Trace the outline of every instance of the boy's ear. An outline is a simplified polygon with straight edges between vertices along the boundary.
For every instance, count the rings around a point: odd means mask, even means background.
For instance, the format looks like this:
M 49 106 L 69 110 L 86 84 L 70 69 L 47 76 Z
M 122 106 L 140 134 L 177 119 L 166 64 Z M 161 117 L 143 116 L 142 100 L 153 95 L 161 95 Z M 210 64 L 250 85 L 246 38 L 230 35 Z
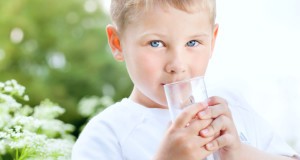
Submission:
M 211 48 L 211 56 L 212 56 L 214 49 L 217 37 L 218 33 L 219 25 L 217 24 L 215 24 L 213 30 L 213 34 L 212 41 L 211 45 L 212 43 Z
M 108 42 L 115 60 L 119 61 L 123 61 L 124 59 L 122 52 L 122 50 L 120 42 L 120 38 L 117 32 L 117 29 L 112 25 L 107 25 L 106 30 L 107 35 L 108 39 Z

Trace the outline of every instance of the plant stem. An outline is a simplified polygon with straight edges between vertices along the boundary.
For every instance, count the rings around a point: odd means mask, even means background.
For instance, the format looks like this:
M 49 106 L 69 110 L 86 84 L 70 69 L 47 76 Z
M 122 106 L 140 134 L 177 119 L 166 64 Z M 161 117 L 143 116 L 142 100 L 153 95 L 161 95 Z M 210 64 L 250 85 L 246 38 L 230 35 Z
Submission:
M 33 155 L 34 152 L 31 152 L 33 151 L 29 149 L 31 148 L 25 147 L 23 148 L 22 148 L 20 156 L 18 160 L 23 160 Z
M 19 156 L 18 149 L 16 149 L 16 155 L 15 159 L 18 160 L 19 160 Z

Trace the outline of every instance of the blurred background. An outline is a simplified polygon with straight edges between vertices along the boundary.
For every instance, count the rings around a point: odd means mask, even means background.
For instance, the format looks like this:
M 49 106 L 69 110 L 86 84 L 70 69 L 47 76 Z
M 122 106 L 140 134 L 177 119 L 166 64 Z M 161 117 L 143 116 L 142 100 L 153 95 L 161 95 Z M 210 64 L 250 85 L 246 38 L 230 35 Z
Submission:
M 14 79 L 26 87 L 26 91 L 30 98 L 30 105 L 33 106 L 39 104 L 41 100 L 48 98 L 66 108 L 66 113 L 60 118 L 66 122 L 81 126 L 87 119 L 78 114 L 77 107 L 80 100 L 84 97 L 95 95 L 100 97 L 105 96 L 112 97 L 115 101 L 129 94 L 132 86 L 122 63 L 116 63 L 113 59 L 107 44 L 105 28 L 109 22 L 109 18 L 107 14 L 103 12 L 101 2 L 94 0 L 74 0 L 70 1 L 52 0 L 0 0 L 0 81 L 4 81 Z M 76 130 L 75 135 L 79 134 Z
M 220 26 L 218 39 L 213 57 L 211 61 L 207 75 L 212 85 L 215 82 L 227 85 L 227 87 L 238 90 L 242 93 L 244 97 L 257 113 L 267 120 L 277 133 L 282 137 L 300 153 L 300 62 L 300 49 L 299 45 L 300 39 L 300 0 L 288 0 L 284 1 L 278 0 L 254 0 L 250 1 L 244 0 L 217 0 L 217 22 Z
M 108 96 L 117 101 L 129 94 L 132 86 L 123 63 L 116 63 L 110 54 L 105 33 L 105 25 L 110 22 L 108 11 L 110 0 L 75 0 L 69 1 L 51 0 L 0 0 L 0 81 L 15 79 L 27 88 L 27 93 L 31 98 L 29 102 L 31 106 L 37 105 L 42 100 L 47 98 L 59 104 L 66 109 L 66 113 L 60 118 L 65 122 L 73 124 L 78 127 L 85 123 L 87 119 L 78 113 L 78 104 L 83 98 L 95 95 L 99 97 Z M 250 1 L 242 0 L 229 0 L 225 1 L 217 0 L 217 21 L 220 25 L 219 35 L 214 54 L 207 73 L 209 83 L 221 83 L 241 92 L 253 108 L 272 125 L 277 132 L 300 153 L 300 65 L 299 60 L 300 48 L 298 44 L 300 40 L 300 0 L 254 0 Z M 77 136 L 80 131 L 78 128 L 73 134 Z

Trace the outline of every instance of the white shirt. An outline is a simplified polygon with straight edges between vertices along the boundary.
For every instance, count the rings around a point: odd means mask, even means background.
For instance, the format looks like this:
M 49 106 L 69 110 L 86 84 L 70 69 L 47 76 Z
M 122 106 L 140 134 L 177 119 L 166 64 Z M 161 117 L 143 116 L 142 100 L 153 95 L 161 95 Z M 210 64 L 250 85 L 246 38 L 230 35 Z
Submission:
M 170 123 L 170 118 L 168 109 L 148 108 L 136 103 L 129 99 L 123 99 L 123 100 L 109 107 L 89 121 L 77 140 L 73 148 L 72 155 L 72 160 L 147 160 L 152 159 L 157 150 L 161 140 Z M 240 100 L 239 97 L 228 92 L 217 92 L 210 95 L 219 95 L 227 100 L 233 116 L 233 119 L 240 137 L 241 141 L 259 149 L 273 154 L 289 156 L 291 157 L 296 155 L 295 151 L 288 146 L 283 140 L 274 133 L 267 123 L 252 110 L 245 102 Z

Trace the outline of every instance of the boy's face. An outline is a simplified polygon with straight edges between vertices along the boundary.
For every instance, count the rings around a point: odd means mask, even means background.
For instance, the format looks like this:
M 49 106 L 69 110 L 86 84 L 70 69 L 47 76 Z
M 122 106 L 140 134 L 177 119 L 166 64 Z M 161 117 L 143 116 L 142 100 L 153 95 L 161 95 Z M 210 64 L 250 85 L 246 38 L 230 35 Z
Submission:
M 170 7 L 166 9 L 157 8 L 143 15 L 137 20 L 128 24 L 122 33 L 122 37 L 118 37 L 112 27 L 107 27 L 109 42 L 116 59 L 125 61 L 129 75 L 134 84 L 134 88 L 130 98 L 139 103 L 148 107 L 161 108 L 166 108 L 167 105 L 164 93 L 163 85 L 172 82 L 204 75 L 213 50 L 218 28 L 217 25 L 213 27 L 210 21 L 208 12 L 201 12 L 189 13 Z M 117 38 L 120 38 L 120 46 L 118 42 Z

